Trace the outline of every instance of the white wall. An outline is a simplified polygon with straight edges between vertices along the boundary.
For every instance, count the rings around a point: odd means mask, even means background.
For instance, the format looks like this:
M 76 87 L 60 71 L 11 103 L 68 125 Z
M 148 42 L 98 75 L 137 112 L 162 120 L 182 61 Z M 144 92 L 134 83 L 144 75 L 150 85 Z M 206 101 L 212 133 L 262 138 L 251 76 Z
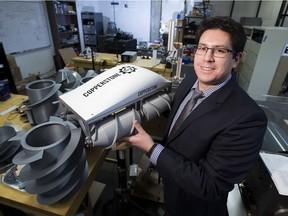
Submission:
M 176 19 L 177 13 L 180 12 L 184 12 L 184 0 L 174 1 L 176 0 L 166 0 L 162 2 L 162 20 L 160 20 L 164 22 L 175 21 Z

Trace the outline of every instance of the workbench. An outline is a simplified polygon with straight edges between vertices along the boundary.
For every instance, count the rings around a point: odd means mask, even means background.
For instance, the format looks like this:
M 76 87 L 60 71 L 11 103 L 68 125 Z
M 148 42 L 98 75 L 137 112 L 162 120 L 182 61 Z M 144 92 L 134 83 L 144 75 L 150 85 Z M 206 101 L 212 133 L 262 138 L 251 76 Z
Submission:
M 0 203 L 4 205 L 9 206 L 21 210 L 30 214 L 39 215 L 60 216 L 75 216 L 82 202 L 86 196 L 88 192 L 90 187 L 94 180 L 98 170 L 104 161 L 108 153 L 108 149 L 99 148 L 93 147 L 95 148 L 87 148 L 86 150 L 88 165 L 88 177 L 85 183 L 82 187 L 72 198 L 65 202 L 59 203 L 61 202 L 51 205 L 43 205 L 38 203 L 36 199 L 36 195 L 23 192 L 19 191 L 1 183 L 0 184 Z M 4 122 L 10 122 L 20 126 L 26 131 L 27 131 L 32 127 L 29 123 L 25 118 L 20 116 L 16 110 L 10 112 L 6 114 L 2 115 L 4 111 L 14 106 L 20 106 L 29 97 L 22 95 L 11 94 L 11 98 L 10 98 L 4 102 L 0 101 L 0 126 L 2 126 Z
M 153 71 L 165 77 L 171 77 L 172 71 L 172 69 L 166 68 L 165 69 L 165 64 L 161 64 L 159 59 L 143 59 L 139 56 L 138 55 L 136 61 L 129 63 L 125 63 L 127 64 L 131 64 L 133 65 L 142 67 Z M 99 53 L 97 52 L 94 56 L 94 70 L 108 69 L 124 63 L 121 63 L 121 56 L 119 53 L 117 59 L 117 54 L 105 53 Z M 75 57 L 71 59 L 74 63 L 75 70 L 79 72 L 79 68 L 89 69 L 93 69 L 92 59 L 81 57 Z

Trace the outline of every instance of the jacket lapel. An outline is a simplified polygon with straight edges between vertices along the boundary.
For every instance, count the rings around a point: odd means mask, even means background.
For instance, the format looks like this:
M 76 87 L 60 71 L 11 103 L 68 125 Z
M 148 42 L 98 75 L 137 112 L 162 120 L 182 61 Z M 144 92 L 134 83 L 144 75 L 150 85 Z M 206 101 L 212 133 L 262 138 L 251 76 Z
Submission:
M 194 84 L 195 80 L 192 80 L 194 81 L 184 83 L 178 87 L 177 91 L 173 100 L 173 102 L 171 110 L 169 114 L 169 116 L 166 127 L 164 135 L 164 143 L 166 143 L 169 131 L 174 117 L 175 116 L 178 109 L 181 103 L 184 99 L 191 89 L 192 85 Z
M 185 128 L 189 126 L 197 119 L 198 119 L 212 111 L 218 108 L 225 100 L 230 94 L 232 90 L 235 83 L 235 80 L 232 78 L 227 84 L 218 90 L 216 91 L 203 101 L 200 105 L 196 107 L 193 111 L 187 118 L 180 126 L 176 131 L 172 130 L 168 137 L 165 139 L 167 140 L 166 144 L 169 145 L 169 143 L 181 133 Z M 179 104 L 176 109 L 173 113 L 171 113 L 173 117 L 174 117 L 174 116 L 179 106 Z M 170 128 L 173 118 L 172 119 L 171 117 L 169 123 L 168 121 L 169 128 Z M 179 102 L 181 103 L 183 99 Z

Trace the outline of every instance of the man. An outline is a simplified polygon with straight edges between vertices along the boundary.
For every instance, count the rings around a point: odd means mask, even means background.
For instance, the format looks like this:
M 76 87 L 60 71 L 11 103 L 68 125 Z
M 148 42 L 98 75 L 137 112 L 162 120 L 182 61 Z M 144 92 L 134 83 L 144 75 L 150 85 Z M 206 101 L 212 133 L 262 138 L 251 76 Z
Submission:
M 228 17 L 215 17 L 203 20 L 199 33 L 198 44 L 195 55 L 194 64 L 195 74 L 187 74 L 185 78 L 181 83 L 174 97 L 163 144 L 154 144 L 153 140 L 143 129 L 138 122 L 134 123 L 137 134 L 126 138 L 133 145 L 147 152 L 152 162 L 163 179 L 164 187 L 164 202 L 169 216 L 198 215 L 210 215 L 217 216 L 228 215 L 227 206 L 227 195 L 234 188 L 234 184 L 243 181 L 256 163 L 262 143 L 268 119 L 262 110 L 236 83 L 232 72 L 237 66 L 241 59 L 246 40 L 246 36 L 242 26 Z M 202 96 L 196 103 L 189 114 L 178 127 L 177 119 L 187 102 L 195 92 L 201 92 Z

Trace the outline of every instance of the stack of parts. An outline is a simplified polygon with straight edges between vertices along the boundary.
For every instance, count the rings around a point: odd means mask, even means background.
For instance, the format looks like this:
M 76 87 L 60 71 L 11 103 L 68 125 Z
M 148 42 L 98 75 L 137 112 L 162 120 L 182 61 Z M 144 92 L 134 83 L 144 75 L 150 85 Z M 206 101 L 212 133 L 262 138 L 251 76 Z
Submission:
M 83 185 L 87 179 L 88 175 L 88 166 L 86 158 L 86 153 L 84 149 L 84 142 L 81 138 L 81 129 L 75 127 L 73 128 L 64 122 L 49 121 L 38 125 L 28 131 L 22 136 L 21 143 L 23 150 L 16 155 L 13 159 L 13 164 L 25 164 L 19 174 L 20 181 L 24 183 L 25 189 L 28 193 L 37 194 L 37 201 L 42 204 L 47 205 L 53 204 L 57 202 L 63 202 L 73 196 Z

